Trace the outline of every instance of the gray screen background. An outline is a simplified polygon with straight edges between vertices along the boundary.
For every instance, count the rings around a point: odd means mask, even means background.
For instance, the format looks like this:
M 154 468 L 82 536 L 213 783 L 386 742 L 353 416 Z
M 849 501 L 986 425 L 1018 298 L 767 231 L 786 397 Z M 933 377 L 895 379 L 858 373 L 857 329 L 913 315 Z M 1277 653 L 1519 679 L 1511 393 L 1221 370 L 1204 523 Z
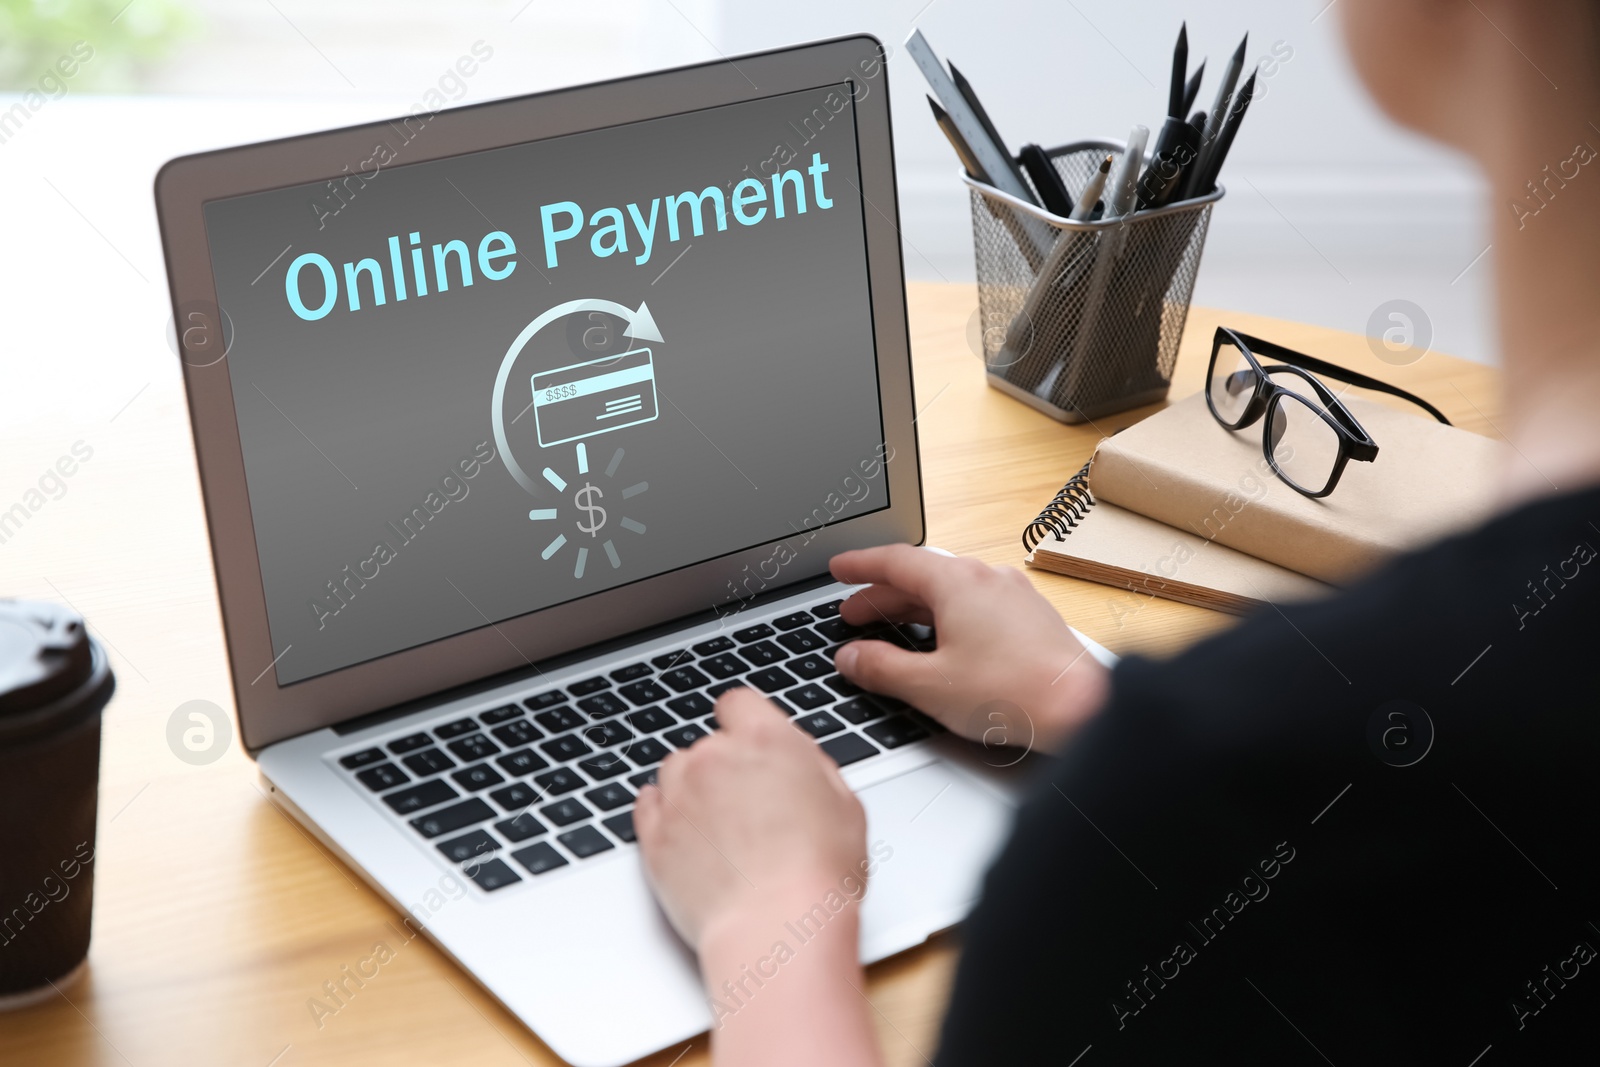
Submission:
M 204 212 L 219 303 L 233 329 L 228 361 L 279 685 L 285 684 L 799 532 L 850 476 L 868 491 L 837 514 L 849 518 L 887 507 L 887 477 L 860 477 L 882 440 L 854 118 L 846 84 L 407 166 L 400 127 L 387 142 L 399 158 L 358 186 L 338 213 L 318 221 L 312 200 L 336 205 L 323 182 L 208 203 Z M 571 316 L 538 332 L 519 357 L 506 388 L 505 418 L 511 451 L 531 478 L 549 464 L 569 482 L 565 494 L 541 483 L 537 498 L 515 483 L 499 453 L 468 480 L 457 466 L 493 437 L 490 413 L 494 380 L 511 341 L 543 310 L 579 297 L 608 299 L 633 309 L 646 300 L 665 342 L 652 343 L 660 418 L 587 440 L 591 475 L 578 475 L 572 443 L 539 448 L 530 403 L 532 373 L 638 347 L 621 336 L 625 321 L 601 314 Z M 729 213 L 728 230 L 692 235 L 668 242 L 664 203 L 650 260 L 590 254 L 590 229 L 560 246 L 560 266 L 546 270 L 539 206 L 568 199 L 592 212 L 717 184 L 727 196 L 742 177 L 766 178 L 784 143 L 800 153 L 781 167 L 803 172 L 809 211 L 742 227 Z M 342 264 L 370 256 L 389 268 L 388 237 L 419 230 L 431 277 L 431 244 L 460 238 L 474 251 L 484 233 L 509 232 L 519 252 L 511 277 L 460 287 L 451 257 L 451 290 L 373 306 L 364 280 L 361 311 L 346 310 Z M 293 258 L 312 250 L 326 256 L 340 276 L 340 303 L 321 321 L 301 321 L 287 304 L 283 283 Z M 573 496 L 587 481 L 603 492 L 608 522 L 597 538 L 581 532 Z M 831 167 L 823 181 L 834 206 L 818 210 L 805 169 L 816 150 Z M 429 520 L 409 542 L 395 528 L 420 506 Z M 314 267 L 303 276 L 307 304 L 315 308 L 321 286 Z M 590 547 L 585 575 L 573 577 L 577 544 Z M 394 553 L 373 575 L 371 559 L 381 542 Z M 559 531 L 568 542 L 547 561 L 540 553 Z M 529 509 L 554 507 L 556 521 L 529 521 Z M 613 569 L 600 547 L 612 539 L 622 566 Z M 603 473 L 618 447 L 625 453 L 613 479 Z M 642 482 L 649 488 L 624 501 L 619 490 Z M 619 525 L 624 515 L 645 527 L 641 535 Z

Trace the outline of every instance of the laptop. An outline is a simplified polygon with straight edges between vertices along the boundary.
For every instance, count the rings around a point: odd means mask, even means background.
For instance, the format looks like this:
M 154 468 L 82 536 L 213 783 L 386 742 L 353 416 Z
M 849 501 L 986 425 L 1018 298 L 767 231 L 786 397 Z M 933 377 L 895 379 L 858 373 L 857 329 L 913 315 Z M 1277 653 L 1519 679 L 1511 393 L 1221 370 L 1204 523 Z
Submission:
M 632 800 L 666 756 L 715 730 L 714 699 L 734 685 L 763 691 L 835 760 L 866 806 L 874 873 L 862 903 L 861 959 L 879 961 L 961 920 L 1015 806 L 1017 753 L 962 744 L 904 704 L 860 691 L 833 670 L 834 649 L 865 632 L 921 650 L 934 638 L 910 627 L 846 625 L 828 559 L 844 549 L 924 539 L 884 49 L 863 36 L 176 159 L 162 168 L 155 189 L 242 740 L 278 802 L 565 1060 L 581 1066 L 623 1064 L 702 1033 L 717 1020 L 691 957 L 649 895 L 632 829 Z

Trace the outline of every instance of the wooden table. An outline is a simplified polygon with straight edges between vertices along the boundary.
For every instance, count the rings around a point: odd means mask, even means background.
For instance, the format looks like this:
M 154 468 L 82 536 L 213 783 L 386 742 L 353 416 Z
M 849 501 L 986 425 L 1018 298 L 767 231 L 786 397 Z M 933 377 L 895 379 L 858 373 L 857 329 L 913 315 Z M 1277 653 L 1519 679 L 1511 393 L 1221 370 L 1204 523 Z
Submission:
M 189 767 L 166 748 L 166 722 L 177 705 L 194 698 L 231 706 L 220 625 L 186 414 L 174 366 L 115 413 L 0 428 L 0 511 L 10 506 L 78 439 L 95 451 L 66 485 L 0 546 L 0 594 L 68 601 L 85 614 L 113 657 L 119 689 L 105 720 L 93 947 L 87 977 L 40 1006 L 0 1017 L 0 1064 L 238 1065 L 252 1067 L 363 1063 L 557 1064 L 553 1054 L 427 942 L 411 942 L 335 1016 L 316 1022 L 307 1004 L 341 968 L 369 956 L 375 941 L 395 942 L 396 913 L 264 797 L 250 760 L 236 746 L 211 766 Z M 930 543 L 999 564 L 1021 564 L 1020 530 L 1089 454 L 1098 438 L 1155 410 L 1141 408 L 1076 428 L 1058 424 L 983 385 L 971 287 L 912 285 L 910 309 Z M 1379 362 L 1364 338 L 1246 315 L 1195 308 L 1189 318 L 1171 395 L 1178 398 L 1200 388 L 1212 329 L 1221 321 L 1399 384 L 1431 400 L 1459 425 L 1493 435 L 1495 371 L 1434 353 L 1403 369 Z M 1230 623 L 1224 615 L 1035 572 L 1032 581 L 1072 623 L 1115 651 L 1165 655 Z M 957 952 L 956 937 L 945 935 L 870 970 L 868 991 L 889 1063 L 910 1066 L 931 1058 Z M 645 1061 L 658 1067 L 709 1063 L 705 1037 Z M 94 361 L 118 358 L 109 350 L 80 357 L 71 374 L 95 374 Z

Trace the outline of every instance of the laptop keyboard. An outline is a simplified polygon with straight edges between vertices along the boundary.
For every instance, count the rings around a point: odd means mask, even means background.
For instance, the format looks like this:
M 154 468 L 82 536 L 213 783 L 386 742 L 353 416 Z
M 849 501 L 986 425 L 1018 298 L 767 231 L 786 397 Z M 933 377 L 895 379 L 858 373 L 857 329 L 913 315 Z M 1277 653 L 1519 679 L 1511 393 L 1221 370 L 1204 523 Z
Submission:
M 414 832 L 421 847 L 432 846 L 484 891 L 491 892 L 634 843 L 632 806 L 639 787 L 654 781 L 658 765 L 673 749 L 686 748 L 716 729 L 713 701 L 727 689 L 746 685 L 766 695 L 843 767 L 925 738 L 943 728 L 901 702 L 862 691 L 835 672 L 831 657 L 841 642 L 876 636 L 914 650 L 928 647 L 897 626 L 860 630 L 843 622 L 836 599 L 556 688 L 533 691 L 516 702 L 409 733 L 339 758 L 354 787 L 373 793 Z

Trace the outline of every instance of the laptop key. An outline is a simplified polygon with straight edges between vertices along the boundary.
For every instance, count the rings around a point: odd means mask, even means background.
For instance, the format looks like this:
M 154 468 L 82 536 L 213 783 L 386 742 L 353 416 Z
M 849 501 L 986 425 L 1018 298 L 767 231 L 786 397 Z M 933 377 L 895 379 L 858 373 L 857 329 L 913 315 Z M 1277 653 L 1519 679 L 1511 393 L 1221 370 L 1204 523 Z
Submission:
M 625 718 L 633 727 L 642 733 L 649 734 L 665 728 L 675 723 L 676 719 L 658 706 L 652 706 L 630 714 Z
M 852 733 L 846 733 L 820 742 L 819 746 L 842 767 L 877 754 L 879 750 L 863 738 Z
M 844 729 L 844 725 L 836 718 L 826 712 L 817 712 L 797 718 L 794 723 L 816 738 L 822 738 L 838 732 Z
M 475 734 L 449 743 L 449 749 L 464 761 L 472 761 L 481 760 L 501 752 L 501 749 L 485 736 L 481 734 Z
M 592 757 L 579 761 L 578 766 L 593 779 L 600 781 L 623 773 L 632 768 L 618 754 L 611 752 L 602 752 Z
M 575 697 L 588 695 L 611 687 L 611 681 L 603 676 L 597 676 L 569 684 L 566 689 Z
M 653 680 L 640 680 L 624 686 L 618 690 L 626 699 L 636 706 L 644 706 L 669 698 L 672 694 Z
M 860 694 L 864 691 L 852 682 L 839 675 L 825 679 L 824 683 L 842 697 L 852 697 Z
M 707 717 L 702 721 L 704 728 L 710 731 L 720 730 L 721 725 L 714 714 Z
M 516 782 L 502 788 L 493 790 L 489 795 L 500 807 L 511 812 L 521 811 L 541 799 L 540 794 L 526 783 Z
M 434 739 L 426 733 L 415 733 L 389 743 L 388 748 L 391 753 L 398 755 L 414 751 L 432 744 Z
M 462 802 L 410 820 L 410 824 L 425 837 L 432 838 L 493 818 L 495 812 L 480 798 L 475 797 Z
M 587 742 L 597 748 L 606 748 L 632 739 L 636 735 L 619 723 L 612 720 L 588 726 L 578 734 Z
M 721 681 L 742 674 L 749 669 L 749 665 L 739 658 L 729 653 L 723 653 L 701 661 L 699 667 Z
M 683 693 L 702 687 L 710 683 L 711 679 L 701 671 L 692 666 L 685 666 L 664 671 L 660 680 L 676 692 Z
M 757 642 L 739 650 L 739 654 L 749 661 L 752 666 L 759 667 L 767 666 L 787 658 L 788 653 L 771 642 L 763 640 Z
M 451 777 L 466 791 L 473 792 L 503 783 L 506 779 L 487 764 L 481 763 L 455 772 Z
M 619 684 L 633 681 L 648 676 L 652 673 L 652 668 L 648 663 L 638 662 L 610 671 L 610 677 Z
M 678 748 L 686 748 L 701 738 L 707 736 L 704 730 L 692 724 L 686 724 L 667 731 L 660 736 Z
M 367 788 L 375 792 L 390 789 L 407 783 L 412 779 L 392 763 L 384 763 L 359 772 L 356 776 Z
M 342 767 L 352 770 L 380 762 L 386 758 L 383 751 L 378 748 L 371 748 L 342 757 L 339 761 Z
M 567 699 L 565 693 L 557 689 L 536 694 L 523 699 L 524 704 L 533 711 L 538 711 L 547 709 L 563 702 Z
M 835 698 L 831 692 L 814 683 L 809 683 L 784 693 L 784 698 L 802 711 L 810 711 L 832 702 Z
M 813 621 L 813 616 L 806 611 L 802 610 L 773 620 L 773 624 L 778 630 L 789 631 L 794 630 Z
M 548 829 L 531 814 L 526 811 L 515 817 L 495 824 L 495 829 L 510 842 L 519 843 L 548 832 Z
M 457 863 L 463 863 L 477 856 L 486 856 L 498 850 L 500 844 L 485 831 L 479 829 L 441 843 L 436 846 L 446 857 Z
M 591 817 L 593 813 L 575 798 L 566 798 L 554 804 L 549 805 L 541 809 L 541 813 L 558 827 L 567 826 Z
M 525 714 L 522 708 L 516 705 L 506 705 L 480 714 L 479 718 L 484 724 L 493 725 L 507 721 Z
M 615 846 L 592 826 L 587 826 L 559 835 L 557 840 L 579 858 L 584 859 L 604 851 L 613 849 Z
M 667 701 L 666 706 L 684 718 L 695 718 L 709 712 L 713 705 L 711 697 L 701 693 L 690 693 L 683 696 Z
M 555 762 L 567 762 L 592 753 L 593 749 L 575 734 L 568 734 L 543 743 L 540 748 Z
M 633 824 L 633 814 L 631 810 L 602 820 L 601 824 L 615 836 L 625 843 L 633 843 L 636 839 Z
M 595 720 L 617 715 L 629 709 L 629 705 L 612 693 L 601 693 L 578 700 L 577 706 Z M 662 697 L 666 695 L 665 690 L 661 690 Z
M 545 736 L 532 722 L 523 719 L 495 727 L 491 732 L 495 738 L 508 747 L 514 747 L 528 744 Z
M 819 634 L 808 628 L 802 628 L 780 635 L 777 639 L 779 643 L 792 652 L 797 654 L 816 651 L 825 647 L 828 643 Z
M 734 639 L 742 644 L 746 644 L 772 636 L 776 631 L 769 625 L 763 623 L 742 629 L 733 634 Z
M 457 798 L 459 794 L 446 782 L 437 779 L 394 792 L 384 796 L 384 802 L 398 814 L 405 815 Z
M 657 776 L 658 768 L 653 767 L 641 773 L 629 777 L 628 781 L 636 788 L 642 789 L 647 784 L 655 784 L 657 780 Z
M 833 664 L 823 655 L 816 653 L 808 653 L 791 660 L 785 664 L 786 668 L 801 678 L 807 680 L 815 679 L 827 674 L 831 674 L 834 670 Z
M 446 724 L 435 729 L 434 734 L 441 739 L 446 740 L 464 735 L 479 729 L 479 725 L 474 719 L 466 718 Z
M 726 651 L 734 647 L 734 642 L 725 636 L 719 636 L 695 644 L 691 647 L 694 653 L 702 657 L 712 656 Z
M 496 761 L 506 772 L 514 776 L 526 775 L 547 768 L 551 764 L 530 749 L 521 749 L 498 758 Z
M 814 625 L 813 629 L 829 641 L 839 643 L 851 640 L 862 635 L 861 630 L 846 623 L 840 618 L 829 618 Z
M 533 780 L 546 795 L 559 796 L 579 788 L 586 784 L 580 776 L 568 768 L 558 768 L 535 776 Z
M 548 843 L 543 842 L 512 852 L 510 856 L 535 876 L 569 864 L 567 860 L 563 857 Z
M 885 748 L 893 748 L 928 737 L 929 733 L 923 726 L 904 716 L 896 715 L 863 728 L 866 734 Z
M 706 693 L 710 699 L 714 700 L 726 692 L 737 688 L 748 687 L 748 682 L 744 679 L 734 679 L 715 684 L 707 689 Z
M 667 671 L 678 667 L 694 659 L 693 653 L 686 649 L 681 649 L 674 652 L 665 653 L 652 658 L 651 663 L 655 668 L 661 671 Z
M 771 693 L 788 688 L 797 684 L 797 680 L 781 667 L 773 666 L 751 673 L 745 681 L 766 693 Z
M 621 750 L 634 764 L 642 767 L 658 763 L 670 752 L 666 745 L 652 737 L 634 741 Z
M 613 782 L 591 791 L 584 795 L 589 801 L 602 811 L 611 811 L 631 803 L 634 799 L 634 794 L 621 784 Z
M 885 713 L 883 709 L 871 701 L 858 697 L 846 700 L 832 708 L 832 712 L 852 724 L 859 725 L 882 717 Z
M 842 605 L 842 599 L 837 599 L 826 603 L 814 606 L 809 609 L 818 619 L 828 619 L 838 616 Z
M 476 865 L 465 873 L 480 887 L 488 893 L 519 882 L 523 880 L 505 863 L 498 859 L 491 859 L 484 863 Z
M 552 733 L 558 733 L 576 728 L 584 724 L 584 719 L 570 707 L 562 706 L 537 713 L 534 717 L 539 724 Z

